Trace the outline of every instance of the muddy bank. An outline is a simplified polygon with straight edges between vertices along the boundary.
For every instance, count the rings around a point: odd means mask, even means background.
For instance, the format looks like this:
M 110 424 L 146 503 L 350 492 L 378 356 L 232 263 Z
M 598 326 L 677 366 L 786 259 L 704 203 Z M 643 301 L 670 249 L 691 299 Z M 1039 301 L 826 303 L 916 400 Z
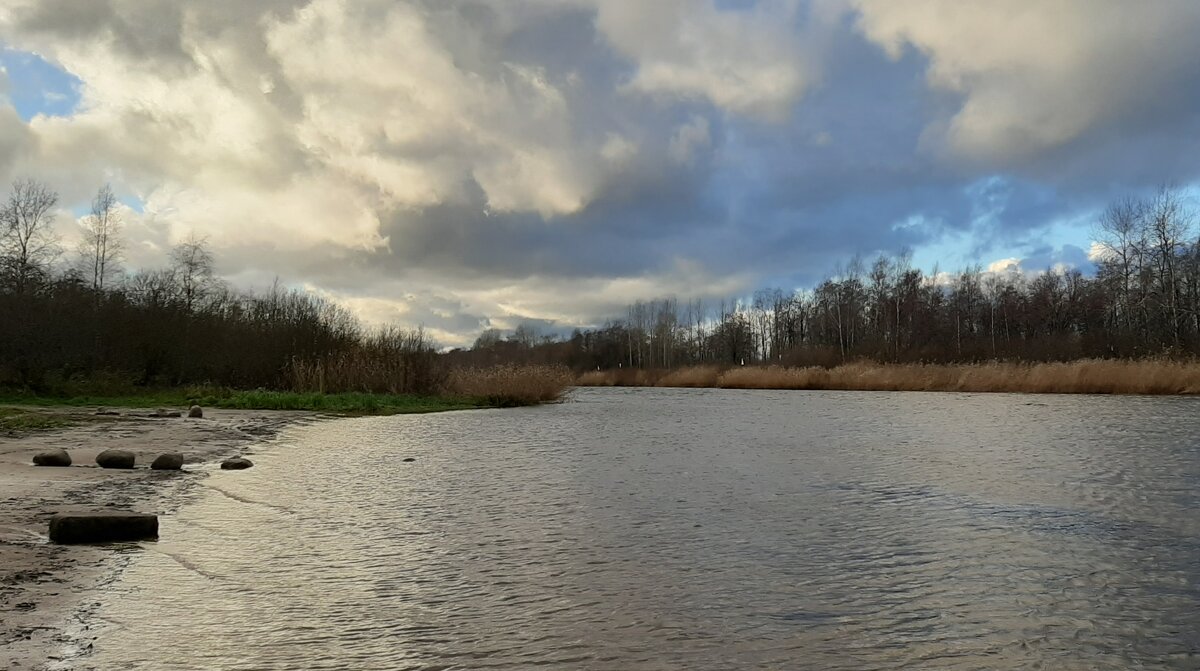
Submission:
M 0 669 L 69 669 L 68 658 L 87 648 L 91 638 L 85 621 L 104 585 L 114 580 L 137 546 L 61 546 L 49 544 L 46 534 L 50 516 L 59 512 L 115 508 L 169 515 L 183 492 L 215 468 L 220 458 L 253 451 L 255 443 L 272 440 L 284 427 L 317 418 L 309 412 L 207 410 L 203 419 L 145 417 L 148 411 L 122 410 L 120 416 L 95 416 L 92 409 L 55 411 L 76 423 L 68 428 L 13 437 L 0 435 Z M 94 457 L 104 449 L 127 449 L 137 456 L 136 470 L 98 469 Z M 65 468 L 32 466 L 33 455 L 60 447 L 70 453 L 73 465 Z M 178 451 L 185 457 L 184 471 L 152 471 L 147 467 L 161 452 Z

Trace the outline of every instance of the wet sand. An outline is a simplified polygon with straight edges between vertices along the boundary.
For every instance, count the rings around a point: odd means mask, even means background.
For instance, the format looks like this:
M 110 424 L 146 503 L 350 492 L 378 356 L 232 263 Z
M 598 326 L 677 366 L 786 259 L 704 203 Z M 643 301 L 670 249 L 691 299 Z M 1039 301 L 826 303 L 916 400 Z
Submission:
M 121 416 L 96 416 L 93 409 L 64 409 L 52 411 L 79 422 L 68 428 L 13 437 L 0 435 L 0 669 L 70 669 L 70 659 L 86 651 L 91 640 L 87 615 L 96 605 L 104 585 L 114 581 L 129 558 L 129 546 L 61 546 L 48 543 L 47 533 L 49 517 L 58 512 L 114 508 L 169 515 L 174 496 L 206 476 L 222 458 L 238 454 L 252 454 L 252 444 L 271 439 L 286 426 L 315 419 L 313 412 L 206 410 L 204 419 L 144 417 L 148 410 L 120 410 Z M 126 449 L 137 454 L 137 468 L 131 471 L 100 469 L 94 462 L 97 452 L 112 448 Z M 73 464 L 66 468 L 36 467 L 30 462 L 36 453 L 57 447 L 69 451 Z M 184 472 L 151 471 L 148 464 L 160 453 L 178 451 L 185 456 Z

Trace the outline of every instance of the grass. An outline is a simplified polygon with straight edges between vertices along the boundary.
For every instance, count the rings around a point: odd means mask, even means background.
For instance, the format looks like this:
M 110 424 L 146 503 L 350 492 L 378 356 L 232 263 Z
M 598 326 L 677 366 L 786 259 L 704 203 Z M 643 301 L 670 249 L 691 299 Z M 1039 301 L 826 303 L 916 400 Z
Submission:
M 452 396 L 435 396 L 353 393 L 324 394 L 258 390 L 252 391 L 174 389 L 170 390 L 149 390 L 142 394 L 63 396 L 12 393 L 0 396 L 0 403 L 41 407 L 99 407 L 122 408 L 186 407 L 195 404 L 211 408 L 259 410 L 286 410 L 324 412 L 339 414 L 388 414 L 421 413 L 489 407 L 485 400 Z
M 1055 393 L 1180 395 L 1200 394 L 1200 362 L 1184 362 L 1161 359 L 1137 360 L 1114 360 L 1089 359 L 1068 362 L 1036 363 L 993 362 L 976 364 L 882 364 L 870 362 L 855 362 L 827 369 L 818 367 L 792 368 L 773 366 L 756 366 L 721 369 L 709 365 L 667 371 L 593 371 L 580 376 L 576 383 L 582 386 L 634 386 L 701 387 L 739 389 L 852 390 Z
M 232 392 L 229 396 L 195 399 L 202 406 L 237 409 L 318 411 L 339 414 L 394 414 L 423 413 L 489 407 L 487 403 L 478 399 L 455 396 L 432 396 L 389 394 L 351 393 L 336 393 L 330 394 L 269 391 Z
M 72 422 L 66 418 L 18 408 L 0 407 L 0 434 L 15 435 L 32 432 L 51 430 L 69 426 Z
M 212 387 L 149 389 L 92 387 L 102 393 L 90 393 L 86 385 L 65 388 L 60 393 L 38 394 L 16 391 L 6 393 L 0 389 L 0 404 L 43 407 L 182 408 L 195 404 L 208 408 L 309 411 L 352 415 L 422 413 L 469 409 L 534 405 L 558 400 L 574 382 L 572 374 L 564 367 L 531 365 L 527 366 L 501 366 L 484 369 L 462 369 L 451 371 L 443 394 L 431 395 L 348 392 L 332 393 L 259 390 L 246 391 Z

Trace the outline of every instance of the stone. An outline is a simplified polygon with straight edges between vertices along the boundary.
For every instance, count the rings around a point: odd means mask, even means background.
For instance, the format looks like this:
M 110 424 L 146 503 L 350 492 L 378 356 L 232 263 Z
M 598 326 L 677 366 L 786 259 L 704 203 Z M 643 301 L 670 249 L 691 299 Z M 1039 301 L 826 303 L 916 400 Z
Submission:
M 409 457 L 402 459 L 403 462 L 415 462 L 415 458 Z
M 61 467 L 67 467 L 71 465 L 72 461 L 70 455 L 63 449 L 56 449 L 39 453 L 33 457 L 33 464 L 36 466 Z
M 55 543 L 66 544 L 97 543 L 154 539 L 158 537 L 158 519 L 156 515 L 130 512 L 113 511 L 97 513 L 62 513 L 54 515 L 50 520 L 49 533 L 50 540 Z
M 253 466 L 253 463 L 249 460 L 243 457 L 232 457 L 234 458 L 227 459 L 221 463 L 221 469 L 226 470 L 240 470 L 249 468 Z
M 192 418 L 203 418 L 203 409 L 198 405 L 192 405 L 189 409 L 187 417 Z
M 135 460 L 135 455 L 127 450 L 113 449 L 109 449 L 101 452 L 96 456 L 96 463 L 103 468 L 120 469 L 130 469 L 134 468 Z
M 184 463 L 184 459 L 183 455 L 177 452 L 164 453 L 155 458 L 151 464 L 150 468 L 154 470 L 180 470 Z

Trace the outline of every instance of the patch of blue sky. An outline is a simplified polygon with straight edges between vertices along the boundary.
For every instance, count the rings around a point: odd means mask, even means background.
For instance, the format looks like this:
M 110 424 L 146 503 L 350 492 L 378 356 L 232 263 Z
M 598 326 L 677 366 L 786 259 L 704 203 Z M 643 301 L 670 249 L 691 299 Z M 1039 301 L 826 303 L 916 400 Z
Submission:
M 128 194 L 122 195 L 117 193 L 117 201 L 139 214 L 144 213 L 144 202 L 137 196 Z M 91 202 L 89 201 L 77 203 L 71 206 L 70 210 L 75 218 L 81 218 L 90 215 L 91 211 Z
M 1055 218 L 1040 226 L 1024 231 L 1014 237 L 990 236 L 990 243 L 985 246 L 980 245 L 979 229 L 975 228 L 946 232 L 937 242 L 921 246 L 913 251 L 913 265 L 928 272 L 935 268 L 944 272 L 955 272 L 977 264 L 986 269 L 993 262 L 1009 259 L 1018 259 L 1026 272 L 1044 270 L 1046 266 L 1061 262 L 1087 272 L 1091 270 L 1085 256 L 1094 238 L 1094 228 L 1098 212 L 1086 211 Z
M 0 44 L 0 66 L 5 70 L 8 81 L 7 96 L 21 118 L 27 122 L 38 115 L 55 116 L 70 116 L 76 109 L 80 100 L 81 81 L 61 68 L 32 53 L 12 49 Z
M 122 196 L 118 196 L 118 200 L 123 204 L 135 212 L 140 214 L 144 213 L 145 204 L 139 197 L 132 195 L 126 195 Z
M 917 216 L 894 225 L 894 229 L 916 227 L 941 234 L 931 236 L 933 241 L 914 249 L 913 264 L 927 271 L 955 272 L 976 265 L 986 268 L 996 261 L 1017 259 L 1025 270 L 1039 270 L 1059 262 L 1085 270 L 1091 269 L 1086 254 L 1093 238 L 1093 227 L 1099 213 L 1089 208 L 1066 210 L 1060 196 L 1053 188 L 1000 175 L 989 175 L 966 184 L 961 191 L 969 204 L 968 220 L 957 225 L 940 225 L 947 222 L 929 221 Z

